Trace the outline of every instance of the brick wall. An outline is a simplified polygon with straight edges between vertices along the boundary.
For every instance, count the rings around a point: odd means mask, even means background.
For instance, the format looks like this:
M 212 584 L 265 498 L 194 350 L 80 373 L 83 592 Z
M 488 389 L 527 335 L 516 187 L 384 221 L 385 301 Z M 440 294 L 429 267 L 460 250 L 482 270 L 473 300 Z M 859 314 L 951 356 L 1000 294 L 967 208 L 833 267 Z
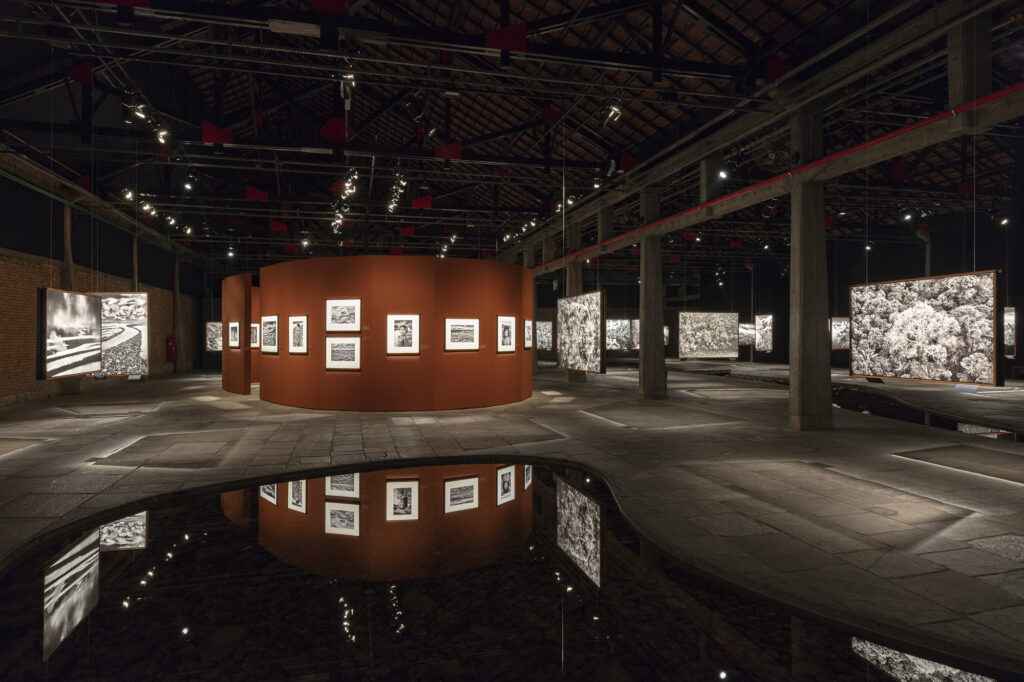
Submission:
M 0 405 L 38 399 L 55 395 L 116 388 L 128 380 L 124 377 L 113 377 L 100 381 L 85 376 L 46 381 L 37 379 L 37 359 L 39 351 L 37 310 L 39 288 L 60 288 L 60 262 L 15 251 L 0 249 Z M 151 376 L 173 372 L 173 364 L 165 361 L 165 337 L 172 335 L 173 294 L 169 291 L 144 284 L 139 289 L 149 295 L 149 351 Z M 201 331 L 196 324 L 201 302 L 193 297 L 181 295 L 182 339 L 177 340 L 181 369 L 193 369 L 196 365 L 194 340 Z M 76 266 L 74 273 L 74 292 L 131 291 L 131 280 L 96 271 L 82 266 Z

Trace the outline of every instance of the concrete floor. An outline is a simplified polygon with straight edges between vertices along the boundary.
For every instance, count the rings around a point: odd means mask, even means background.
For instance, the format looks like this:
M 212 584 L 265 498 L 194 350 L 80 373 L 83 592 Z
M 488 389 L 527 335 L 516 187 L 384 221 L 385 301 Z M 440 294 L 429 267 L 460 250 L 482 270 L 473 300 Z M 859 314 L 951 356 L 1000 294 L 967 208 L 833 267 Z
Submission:
M 747 589 L 882 638 L 1024 671 L 1024 484 L 1024 446 L 837 409 L 833 432 L 798 433 L 786 428 L 787 393 L 783 385 L 670 371 L 668 401 L 638 401 L 636 370 L 622 369 L 580 384 L 567 384 L 561 371 L 541 370 L 531 399 L 506 407 L 433 413 L 332 413 L 289 408 L 222 392 L 219 376 L 192 374 L 150 380 L 118 392 L 62 397 L 0 410 L 0 570 L 63 530 L 82 529 L 137 509 L 144 498 L 239 487 L 237 483 L 294 478 L 298 472 L 320 473 L 331 467 L 410 463 L 414 460 L 476 457 L 574 463 L 596 472 L 606 481 L 634 528 L 681 561 Z M 959 400 L 977 400 L 962 391 Z

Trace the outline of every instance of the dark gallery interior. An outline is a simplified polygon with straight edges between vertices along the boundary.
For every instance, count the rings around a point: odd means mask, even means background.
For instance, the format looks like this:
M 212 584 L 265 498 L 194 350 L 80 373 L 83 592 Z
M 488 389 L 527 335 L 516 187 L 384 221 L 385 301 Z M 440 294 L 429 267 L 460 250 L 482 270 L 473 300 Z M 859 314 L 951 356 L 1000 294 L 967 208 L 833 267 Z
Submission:
M 1024 0 L 3 0 L 0 18 L 0 678 L 5 680 L 220 679 L 257 680 L 1024 680 L 1024 355 L 1017 355 L 1016 307 L 1024 298 Z

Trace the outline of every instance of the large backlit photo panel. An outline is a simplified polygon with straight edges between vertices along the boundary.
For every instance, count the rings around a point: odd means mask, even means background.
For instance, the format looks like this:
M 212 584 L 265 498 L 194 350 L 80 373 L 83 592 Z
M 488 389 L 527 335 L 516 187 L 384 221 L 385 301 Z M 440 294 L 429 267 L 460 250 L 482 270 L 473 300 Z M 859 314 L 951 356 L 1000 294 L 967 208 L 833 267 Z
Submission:
M 738 341 L 740 346 L 747 346 L 754 345 L 755 341 L 755 324 L 751 323 L 739 323 L 738 328 Z
M 206 322 L 205 329 L 206 335 L 205 350 L 211 352 L 221 352 L 223 347 L 223 326 L 221 322 Z
M 696 312 L 679 312 L 679 358 L 739 358 L 739 330 L 738 313 Z
M 955 275 L 911 279 L 852 286 L 850 290 L 851 310 L 850 352 L 852 376 L 991 385 L 999 384 L 997 357 L 996 298 L 996 271 Z
M 102 328 L 101 301 L 99 297 L 47 288 L 45 299 L 45 357 L 44 370 L 46 379 L 101 372 L 102 367 Z
M 601 587 L 601 510 L 597 502 L 558 477 L 556 481 L 557 521 L 556 541 L 558 546 L 569 558 L 597 587 Z
M 850 318 L 846 317 L 832 317 L 830 320 L 831 350 L 846 350 L 850 348 Z
M 550 321 L 536 321 L 536 346 L 537 350 L 550 351 L 554 350 L 552 339 L 553 331 L 553 323 Z
M 773 351 L 773 316 L 769 314 L 755 316 L 755 352 L 762 352 L 769 353 Z
M 44 574 L 43 587 L 43 660 L 46 660 L 98 603 L 99 597 L 99 529 L 89 534 L 50 565 Z
M 126 293 L 93 293 L 101 300 L 101 329 L 102 333 L 101 350 L 101 370 L 104 374 L 116 376 L 127 375 L 147 375 L 149 370 L 148 319 L 148 294 L 136 292 Z
M 625 319 L 607 319 L 605 325 L 606 335 L 605 346 L 607 350 L 630 350 L 630 321 Z
M 1010 356 L 1016 355 L 1015 349 L 1016 345 L 1015 312 L 1015 307 L 1006 307 L 1004 310 L 1004 321 L 1003 325 L 1004 333 L 1004 354 Z
M 558 349 L 558 366 L 564 369 L 600 373 L 604 373 L 604 292 L 597 291 L 559 299 L 557 303 L 557 315 L 556 338 Z

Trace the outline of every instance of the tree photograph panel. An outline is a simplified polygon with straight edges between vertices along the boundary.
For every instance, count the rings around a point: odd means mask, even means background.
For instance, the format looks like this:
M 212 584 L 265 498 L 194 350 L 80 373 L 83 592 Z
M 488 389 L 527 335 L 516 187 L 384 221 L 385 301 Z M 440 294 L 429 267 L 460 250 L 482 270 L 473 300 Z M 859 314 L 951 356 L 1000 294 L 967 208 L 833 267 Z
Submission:
M 831 348 L 834 350 L 846 350 L 850 348 L 850 318 L 846 317 L 831 317 L 830 322 Z
M 996 385 L 999 381 L 996 353 L 996 272 L 991 271 L 956 275 L 912 279 L 852 286 L 850 290 L 850 336 L 851 376 L 873 377 L 987 385 Z
M 606 331 L 606 339 L 605 343 L 606 349 L 610 351 L 617 350 L 630 350 L 630 324 L 629 320 L 623 319 L 607 319 L 605 327 Z
M 755 316 L 755 351 L 769 353 L 773 351 L 773 316 L 769 314 Z
M 738 313 L 679 312 L 679 358 L 739 358 L 739 330 Z
M 602 292 L 598 291 L 579 295 L 558 299 L 556 336 L 558 351 L 558 366 L 563 369 L 600 373 L 604 373 L 604 300 Z

